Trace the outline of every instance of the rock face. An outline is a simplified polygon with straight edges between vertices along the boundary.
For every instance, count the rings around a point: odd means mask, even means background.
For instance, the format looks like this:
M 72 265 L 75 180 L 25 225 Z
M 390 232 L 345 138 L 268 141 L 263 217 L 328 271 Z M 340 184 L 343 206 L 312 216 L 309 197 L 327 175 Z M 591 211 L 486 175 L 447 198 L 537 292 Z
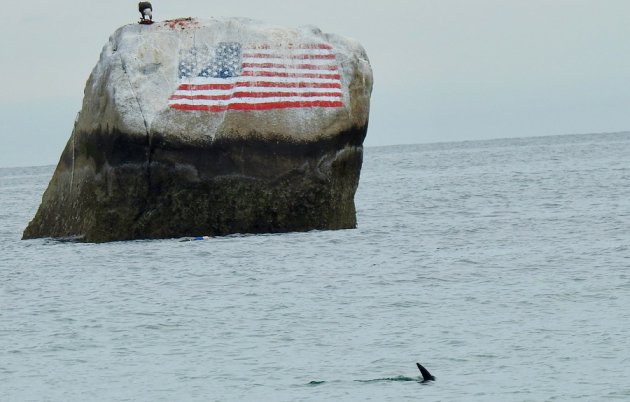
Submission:
M 356 42 L 309 27 L 295 29 L 281 28 L 246 19 L 181 19 L 146 25 L 127 25 L 117 30 L 103 49 L 102 54 L 87 83 L 81 112 L 36 214 L 24 232 L 23 238 L 54 237 L 73 237 L 83 241 L 96 242 L 135 239 L 352 228 L 357 225 L 354 202 L 362 161 L 362 145 L 367 129 L 373 75 L 365 50 Z

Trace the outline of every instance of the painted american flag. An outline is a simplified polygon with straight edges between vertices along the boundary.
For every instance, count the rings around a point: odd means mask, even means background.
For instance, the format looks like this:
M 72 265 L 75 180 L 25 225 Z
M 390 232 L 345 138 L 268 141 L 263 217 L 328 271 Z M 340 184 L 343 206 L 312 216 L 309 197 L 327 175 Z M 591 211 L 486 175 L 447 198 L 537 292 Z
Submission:
M 313 44 L 276 47 L 265 45 L 244 47 L 236 42 L 223 42 L 214 47 L 201 46 L 191 48 L 180 54 L 179 72 L 180 84 L 168 102 L 170 107 L 178 110 L 220 112 L 228 110 L 265 110 L 291 108 L 335 108 L 343 106 L 343 96 L 340 75 L 332 47 L 326 44 Z

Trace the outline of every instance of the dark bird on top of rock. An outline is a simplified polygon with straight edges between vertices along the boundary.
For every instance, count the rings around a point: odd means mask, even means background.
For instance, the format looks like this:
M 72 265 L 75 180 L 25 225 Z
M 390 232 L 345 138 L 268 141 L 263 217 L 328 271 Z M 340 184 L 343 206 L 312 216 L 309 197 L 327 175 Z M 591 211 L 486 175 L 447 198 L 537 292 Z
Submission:
M 150 2 L 142 1 L 144 2 L 139 2 L 138 7 L 142 20 L 147 20 L 152 21 L 152 6 Z

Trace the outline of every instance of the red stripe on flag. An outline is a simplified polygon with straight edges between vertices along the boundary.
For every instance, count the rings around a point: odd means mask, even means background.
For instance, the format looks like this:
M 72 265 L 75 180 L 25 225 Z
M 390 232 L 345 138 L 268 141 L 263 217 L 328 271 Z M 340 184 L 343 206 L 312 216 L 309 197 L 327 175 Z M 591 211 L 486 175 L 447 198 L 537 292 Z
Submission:
M 302 74 L 294 73 L 285 73 L 262 71 L 257 71 L 245 70 L 241 72 L 241 76 L 252 77 L 271 77 L 294 78 L 303 78 L 326 79 L 330 79 L 339 80 L 341 75 L 337 74 L 316 74 L 306 73 Z
M 255 98 L 278 97 L 342 97 L 342 94 L 339 92 L 308 92 L 304 93 L 294 92 L 235 92 L 233 97 L 240 98 Z
M 178 100 L 182 99 L 193 100 L 228 100 L 232 99 L 232 97 L 229 93 L 228 95 L 211 95 L 213 96 L 207 95 L 174 95 L 169 98 L 169 100 Z
M 178 86 L 177 90 L 229 90 L 233 88 L 235 84 L 196 84 L 198 85 L 192 84 L 182 84 Z
M 341 83 L 297 83 L 293 82 L 289 83 L 259 81 L 257 82 L 238 82 L 234 84 L 182 84 L 176 89 L 179 91 L 214 90 L 230 90 L 236 87 L 250 87 L 273 88 L 312 88 L 335 89 L 341 89 Z
M 318 70 L 337 71 L 338 67 L 335 65 L 323 65 L 303 64 L 291 65 L 286 64 L 264 63 L 243 63 L 242 66 L 244 68 L 273 68 L 296 69 Z
M 233 103 L 225 106 L 203 105 L 193 105 L 177 104 L 171 105 L 171 108 L 188 111 L 201 111 L 220 112 L 228 110 L 266 110 L 291 108 L 314 107 L 342 107 L 344 103 L 338 101 L 290 102 L 276 102 L 252 104 L 248 103 Z
M 331 50 L 334 48 L 330 45 L 324 44 L 300 44 L 296 45 L 294 44 L 290 44 L 284 47 L 280 47 L 282 49 L 318 49 Z M 247 50 L 258 49 L 277 49 L 278 47 L 273 47 L 270 45 L 259 45 Z
M 298 83 L 294 82 L 289 83 L 275 82 L 259 81 L 257 82 L 240 82 L 236 83 L 236 87 L 252 87 L 275 88 L 313 88 L 336 89 L 341 89 L 341 83 L 308 83 L 302 82 Z
M 334 54 L 318 55 L 299 54 L 295 55 L 285 56 L 271 54 L 259 53 L 245 53 L 241 56 L 244 58 L 255 58 L 278 59 L 284 59 L 307 60 L 333 60 L 337 58 Z

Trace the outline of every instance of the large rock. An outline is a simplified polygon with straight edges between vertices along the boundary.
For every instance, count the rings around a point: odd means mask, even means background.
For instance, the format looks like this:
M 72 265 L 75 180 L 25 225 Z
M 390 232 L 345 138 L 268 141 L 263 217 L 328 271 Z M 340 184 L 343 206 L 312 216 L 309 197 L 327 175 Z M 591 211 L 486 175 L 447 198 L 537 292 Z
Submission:
M 287 29 L 245 19 L 182 19 L 146 25 L 127 25 L 117 30 L 106 44 L 86 86 L 82 109 L 37 213 L 24 232 L 24 238 L 51 237 L 72 237 L 92 242 L 132 239 L 353 228 L 356 224 L 354 201 L 362 162 L 362 145 L 367 130 L 372 77 L 371 67 L 364 49 L 355 41 L 322 32 L 312 27 Z

